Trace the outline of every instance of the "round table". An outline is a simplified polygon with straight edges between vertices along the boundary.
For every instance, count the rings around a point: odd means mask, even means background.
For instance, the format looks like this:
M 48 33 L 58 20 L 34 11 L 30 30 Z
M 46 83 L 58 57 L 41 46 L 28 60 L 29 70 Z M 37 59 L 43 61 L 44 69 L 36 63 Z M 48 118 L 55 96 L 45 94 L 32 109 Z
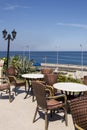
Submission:
M 23 74 L 22 77 L 28 79 L 37 79 L 44 78 L 44 75 L 42 74 L 35 74 L 31 73 L 33 74 Z
M 58 83 L 53 84 L 53 87 L 59 90 L 61 90 L 62 93 L 66 95 L 67 98 L 67 112 L 71 112 L 70 111 L 69 103 L 68 102 L 71 102 L 69 101 L 75 98 L 80 96 L 82 92 L 83 92 L 87 91 L 87 86 L 83 84 L 71 82 L 60 82 Z
M 60 90 L 70 92 L 82 92 L 87 91 L 87 86 L 83 84 L 71 82 L 59 82 L 61 83 L 57 83 L 53 84 L 53 87 Z
M 31 87 L 29 80 L 33 80 L 42 79 L 44 78 L 44 75 L 43 74 L 33 73 L 29 74 L 31 73 L 27 74 L 23 74 L 22 77 L 26 79 L 28 82 L 28 91 L 25 97 L 24 98 L 24 99 L 27 98 L 27 97 L 29 93 L 29 91 Z
M 61 82 L 53 84 L 53 87 L 59 90 L 61 90 L 62 93 L 66 94 L 68 100 L 72 100 L 71 99 L 81 95 L 81 93 L 87 91 L 87 86 L 83 84 L 71 82 Z

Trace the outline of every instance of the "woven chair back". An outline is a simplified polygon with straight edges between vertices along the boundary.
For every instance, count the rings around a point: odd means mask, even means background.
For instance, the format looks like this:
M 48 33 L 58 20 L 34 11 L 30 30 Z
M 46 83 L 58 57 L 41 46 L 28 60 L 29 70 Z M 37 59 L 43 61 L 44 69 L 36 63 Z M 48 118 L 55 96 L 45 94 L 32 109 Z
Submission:
M 44 74 L 49 74 L 53 72 L 54 71 L 50 68 L 45 68 L 41 70 L 41 73 Z
M 87 130 L 87 96 L 81 96 L 83 97 L 79 97 L 74 99 L 70 101 L 70 108 L 73 119 L 74 124 L 77 124 L 78 125 L 85 130 Z
M 37 102 L 37 103 L 40 107 L 45 109 L 46 108 L 47 108 L 46 96 L 45 89 L 45 85 L 42 84 L 38 82 L 34 81 L 32 81 L 33 92 L 36 98 Z
M 11 67 L 7 68 L 7 72 L 6 70 L 7 75 L 14 76 L 16 75 L 16 72 L 14 67 L 13 66 L 9 66 Z
M 45 81 L 47 85 L 49 85 L 53 86 L 54 83 L 57 83 L 58 79 L 58 75 L 53 73 L 51 74 L 46 74 L 44 78 Z
M 87 76 L 84 76 L 83 82 L 86 86 L 87 84 Z

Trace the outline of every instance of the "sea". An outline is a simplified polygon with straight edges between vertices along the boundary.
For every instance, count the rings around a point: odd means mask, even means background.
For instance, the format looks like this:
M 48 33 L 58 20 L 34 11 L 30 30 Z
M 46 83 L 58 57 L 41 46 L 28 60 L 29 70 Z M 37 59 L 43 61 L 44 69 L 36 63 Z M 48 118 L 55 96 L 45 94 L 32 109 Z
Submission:
M 34 60 L 32 61 L 39 63 L 44 63 L 59 64 L 64 64 L 79 65 L 85 65 L 83 66 L 87 65 L 87 51 L 81 51 L 83 52 L 79 51 L 58 51 L 60 52 L 56 51 L 58 52 L 54 51 L 30 51 L 32 52 L 26 51 L 10 51 L 9 55 L 12 56 L 20 55 L 22 57 L 26 57 L 30 60 Z M 7 52 L 3 51 L 0 51 L 0 58 L 7 57 Z

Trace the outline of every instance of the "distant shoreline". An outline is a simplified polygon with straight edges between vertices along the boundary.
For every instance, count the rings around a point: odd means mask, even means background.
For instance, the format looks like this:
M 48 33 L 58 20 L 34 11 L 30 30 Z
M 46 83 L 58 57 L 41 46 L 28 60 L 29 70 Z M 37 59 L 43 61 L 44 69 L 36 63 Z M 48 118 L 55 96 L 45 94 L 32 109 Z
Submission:
M 83 71 L 81 70 L 86 71 L 87 71 L 87 66 L 76 65 L 66 64 L 57 64 L 45 63 L 41 63 L 42 68 L 43 67 L 47 67 L 55 69 L 58 68 L 58 70 L 62 70 L 73 71 L 77 71 L 75 70 Z
M 66 64 L 49 64 L 51 63 L 47 64 L 49 63 L 44 64 L 46 63 L 41 63 L 41 67 L 43 68 L 47 68 L 45 67 L 54 69 L 54 72 L 61 72 L 65 73 L 66 76 L 70 76 L 70 74 L 73 78 L 78 79 L 82 79 L 86 74 L 87 76 L 87 66 L 76 65 Z

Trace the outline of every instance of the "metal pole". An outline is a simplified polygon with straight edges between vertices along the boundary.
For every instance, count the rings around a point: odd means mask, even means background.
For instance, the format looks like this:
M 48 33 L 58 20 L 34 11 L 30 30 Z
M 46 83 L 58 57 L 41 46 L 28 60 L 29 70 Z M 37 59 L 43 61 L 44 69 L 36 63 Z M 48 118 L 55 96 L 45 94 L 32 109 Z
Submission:
M 10 37 L 8 37 L 8 42 L 7 53 L 7 69 L 8 67 L 9 58 L 9 54 L 10 42 Z
M 30 46 L 28 45 L 26 46 L 28 50 L 28 58 L 30 62 Z
M 59 59 L 58 54 L 58 45 L 57 48 L 57 69 L 56 67 L 55 71 L 58 72 L 58 57 Z
M 45 55 L 45 69 L 46 67 L 47 57 Z
M 84 46 L 80 45 L 81 49 L 81 66 L 82 78 L 83 76 L 83 47 Z
M 29 51 L 28 49 L 29 53 L 29 62 L 30 60 L 30 46 L 28 46 Z

